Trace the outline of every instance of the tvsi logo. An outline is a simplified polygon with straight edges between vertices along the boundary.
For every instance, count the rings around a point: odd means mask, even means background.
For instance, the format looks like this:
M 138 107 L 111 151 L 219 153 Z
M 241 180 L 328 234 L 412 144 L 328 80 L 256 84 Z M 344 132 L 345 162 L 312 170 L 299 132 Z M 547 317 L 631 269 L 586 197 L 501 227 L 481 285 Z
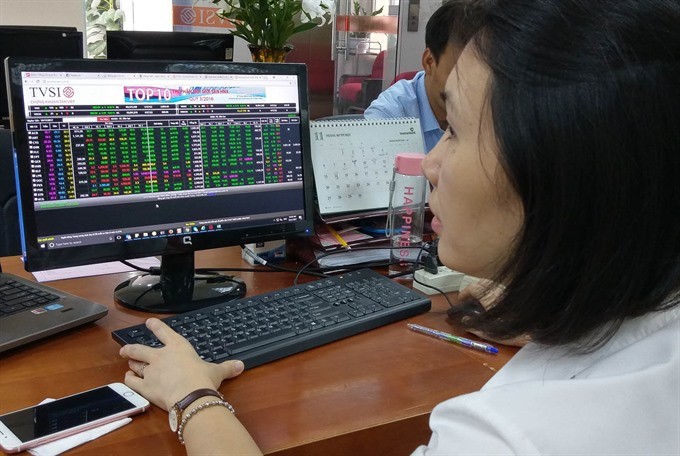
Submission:
M 71 98 L 74 96 L 75 92 L 73 88 L 68 86 L 62 88 L 60 87 L 30 87 L 29 89 L 31 92 L 32 97 L 62 98 L 61 97 Z

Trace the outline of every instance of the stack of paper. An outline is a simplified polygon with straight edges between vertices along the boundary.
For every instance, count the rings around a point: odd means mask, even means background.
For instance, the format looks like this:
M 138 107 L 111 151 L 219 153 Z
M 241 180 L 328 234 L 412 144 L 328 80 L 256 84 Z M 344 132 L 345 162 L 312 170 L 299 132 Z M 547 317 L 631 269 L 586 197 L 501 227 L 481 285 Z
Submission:
M 347 246 L 361 245 L 374 240 L 373 236 L 360 232 L 356 226 L 345 224 L 339 224 L 335 228 L 329 225 L 321 224 L 316 227 L 316 232 L 318 243 L 318 249 L 325 251 L 330 251 L 346 247 Z
M 377 247 L 355 247 L 357 248 L 337 250 L 330 252 L 315 251 L 317 262 L 320 267 L 339 267 L 374 262 L 389 261 L 390 257 L 390 249 Z

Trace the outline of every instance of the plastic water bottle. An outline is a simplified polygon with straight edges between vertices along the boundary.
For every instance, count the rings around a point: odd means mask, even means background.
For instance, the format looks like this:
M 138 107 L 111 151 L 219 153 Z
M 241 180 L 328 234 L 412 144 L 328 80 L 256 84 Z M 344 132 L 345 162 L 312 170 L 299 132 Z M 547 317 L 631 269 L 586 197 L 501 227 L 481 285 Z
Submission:
M 422 245 L 427 181 L 421 171 L 421 163 L 425 155 L 421 153 L 398 153 L 395 158 L 392 180 L 390 186 L 390 199 L 387 218 L 386 233 L 387 237 L 391 239 L 391 264 L 389 268 L 390 274 L 400 273 L 413 270 Z M 413 276 L 401 276 L 407 278 Z

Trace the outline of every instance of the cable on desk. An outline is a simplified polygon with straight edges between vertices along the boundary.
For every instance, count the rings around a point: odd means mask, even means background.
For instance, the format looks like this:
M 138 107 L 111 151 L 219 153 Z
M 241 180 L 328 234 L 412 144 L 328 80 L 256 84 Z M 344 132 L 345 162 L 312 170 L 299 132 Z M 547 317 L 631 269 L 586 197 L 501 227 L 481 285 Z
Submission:
M 289 269 L 276 266 L 268 263 L 266 267 L 271 269 L 253 268 L 227 267 L 219 268 L 221 267 L 200 268 L 196 269 L 196 273 L 205 274 L 213 272 L 237 272 L 266 273 L 285 272 L 296 273 L 299 271 L 296 269 Z M 308 274 L 313 275 L 319 274 L 318 277 L 326 277 L 319 272 L 318 273 L 318 268 L 313 268 Z M 278 268 L 280 269 L 274 269 L 274 266 Z
M 294 284 L 298 284 L 299 277 L 303 274 L 321 278 L 328 277 L 328 272 L 335 271 L 349 271 L 364 268 L 368 268 L 385 267 L 395 263 L 394 261 L 381 261 L 343 266 L 342 267 L 334 266 L 311 268 L 311 266 L 321 258 L 338 253 L 345 252 L 344 250 L 337 250 L 330 252 L 323 253 L 311 261 L 305 264 L 299 269 L 294 269 L 282 267 L 271 263 L 265 260 L 244 245 L 240 247 L 258 263 L 270 269 L 250 268 L 235 268 L 231 267 L 219 268 L 198 268 L 195 270 L 196 274 L 207 274 L 221 272 L 284 272 L 295 273 Z M 414 273 L 418 268 L 423 251 L 429 251 L 430 247 L 429 243 L 425 243 L 420 249 L 417 257 L 415 261 L 413 270 L 408 270 L 398 274 L 394 274 L 388 277 L 395 278 Z M 126 260 L 120 260 L 121 263 L 135 270 L 152 275 L 160 275 L 160 267 L 144 268 L 138 266 Z M 400 247 L 373 246 L 375 247 L 355 247 L 353 250 L 357 251 L 362 250 L 372 250 L 395 249 Z M 228 276 L 221 276 L 226 280 L 231 281 Z M 207 280 L 208 278 L 196 278 Z
M 242 272 L 265 273 L 282 272 L 295 273 L 298 277 L 301 271 L 297 269 L 285 268 L 268 262 L 264 266 L 270 269 L 250 268 L 224 267 L 222 268 L 217 267 L 205 268 L 197 268 L 195 272 L 204 274 L 214 272 Z M 313 270 L 303 271 L 304 274 L 319 278 L 327 277 L 327 275 L 318 269 L 320 268 L 314 268 Z
M 446 293 L 442 290 L 438 288 L 428 284 L 424 283 L 416 278 L 415 273 L 413 279 L 413 280 L 419 284 L 432 289 L 441 294 L 446 300 L 450 307 L 450 309 L 454 307 L 452 303 Z
M 343 253 L 347 253 L 347 250 L 343 249 L 339 249 L 330 252 L 326 252 L 319 255 L 314 259 L 304 265 L 294 279 L 294 285 L 298 285 L 298 280 L 303 271 L 322 258 L 335 254 Z M 353 270 L 368 267 L 379 267 L 372 263 L 361 263 L 361 264 L 345 266 L 338 266 L 328 267 L 334 270 Z M 420 260 L 421 255 L 426 245 L 425 243 L 420 249 L 417 258 L 413 263 L 416 265 L 413 270 L 408 270 L 401 273 L 388 276 L 390 278 L 394 278 L 414 273 Z M 375 247 L 355 247 L 350 251 L 373 250 L 382 250 L 387 249 L 391 250 L 400 249 L 403 247 L 373 246 Z M 387 262 L 380 262 L 379 266 L 388 266 L 397 263 L 394 261 Z
M 149 274 L 156 275 L 160 274 L 160 269 L 158 268 L 146 269 L 148 268 L 143 268 L 125 260 L 119 260 L 121 263 L 129 267 L 138 271 L 144 272 Z M 154 273 L 152 269 L 158 269 L 158 273 Z
M 254 251 L 245 245 L 241 243 L 241 247 L 245 253 L 255 261 L 260 264 L 271 268 L 277 271 L 296 273 L 299 275 L 299 271 L 297 270 L 282 267 L 271 263 L 265 260 L 254 252 Z M 327 275 L 319 272 L 309 271 L 304 273 L 316 277 L 327 277 Z M 296 278 L 298 277 L 296 274 Z
M 222 268 L 195 268 L 195 274 L 207 274 L 219 272 L 281 272 L 298 273 L 298 270 L 285 268 L 270 263 L 265 261 L 265 266 L 271 269 L 243 268 L 228 267 Z M 125 260 L 118 260 L 123 264 L 138 271 L 146 273 L 150 275 L 161 275 L 160 267 L 143 268 Z M 319 278 L 327 277 L 327 275 L 321 272 L 310 270 L 304 273 Z M 197 280 L 208 279 L 210 278 L 200 278 Z
M 421 255 L 424 251 L 428 252 L 424 262 L 424 269 L 429 272 L 436 273 L 437 267 L 439 263 L 438 254 L 438 239 L 436 239 L 431 243 L 426 243 L 422 246 L 415 263 L 419 263 Z M 443 296 L 451 308 L 454 307 L 447 295 L 443 290 L 428 284 L 426 284 L 416 278 L 414 269 L 413 280 L 419 284 L 435 290 Z M 434 267 L 434 272 L 432 270 Z
M 285 268 L 272 264 L 261 258 L 244 245 L 240 245 L 243 250 L 262 265 L 270 268 L 269 270 L 252 268 L 200 268 L 196 269 L 196 274 L 207 274 L 217 272 L 285 272 L 296 273 L 294 284 L 297 285 L 300 275 L 304 274 L 319 277 L 327 277 L 326 271 L 349 271 L 361 268 L 368 268 L 385 267 L 394 263 L 394 261 L 364 263 L 357 265 L 350 265 L 340 268 L 336 266 L 315 268 L 315 272 L 309 267 L 319 259 L 343 251 L 339 250 L 323 253 L 318 257 L 302 266 L 299 270 Z M 454 307 L 448 296 L 443 290 L 428 284 L 426 284 L 416 278 L 414 273 L 418 268 L 423 251 L 428 252 L 428 257 L 431 257 L 437 246 L 424 243 L 419 252 L 414 264 L 413 270 L 409 270 L 396 274 L 390 275 L 389 278 L 396 278 L 410 274 L 414 274 L 413 280 L 422 285 L 433 289 L 439 293 L 444 297 L 451 308 Z M 121 263 L 133 269 L 153 275 L 160 275 L 160 268 L 156 267 L 147 269 L 138 266 L 125 260 L 120 260 Z M 372 250 L 389 248 L 394 249 L 399 247 L 356 247 L 352 250 Z M 222 276 L 225 280 L 240 284 L 236 281 L 231 279 L 226 276 Z M 152 291 L 153 287 L 148 290 L 146 291 Z
M 237 271 L 250 272 L 258 270 L 243 268 L 221 268 L 217 269 L 213 268 L 210 269 L 202 268 L 195 269 L 195 274 L 202 274 L 209 275 L 213 272 L 213 277 L 193 277 L 197 280 L 210 280 L 218 278 L 224 281 L 228 281 L 240 285 L 240 282 L 233 280 L 233 277 L 215 274 L 214 273 L 219 271 L 222 272 Z M 123 264 L 138 271 L 146 273 L 149 275 L 161 275 L 161 267 L 151 267 L 147 269 L 138 266 L 125 260 L 118 260 Z

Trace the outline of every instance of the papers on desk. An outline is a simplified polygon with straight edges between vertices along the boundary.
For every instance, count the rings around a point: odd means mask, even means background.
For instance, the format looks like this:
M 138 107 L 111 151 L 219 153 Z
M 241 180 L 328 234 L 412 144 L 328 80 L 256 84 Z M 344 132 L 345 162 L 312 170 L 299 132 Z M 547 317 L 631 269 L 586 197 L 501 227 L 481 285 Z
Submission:
M 339 267 L 374 262 L 389 261 L 390 257 L 390 248 L 364 248 L 358 247 L 350 250 L 344 249 L 331 252 L 323 252 L 315 250 L 315 254 L 317 258 L 317 262 L 320 267 Z
M 348 245 L 361 245 L 374 239 L 373 236 L 360 232 L 357 227 L 346 224 L 333 228 L 334 232 L 329 231 L 329 225 L 321 224 L 316 226 L 317 243 L 319 248 L 324 251 L 329 251 L 342 248 L 340 240 L 341 239 Z
M 116 421 L 57 440 L 28 450 L 33 456 L 56 456 L 75 447 L 96 439 L 117 429 L 133 421 L 129 416 Z
M 56 440 L 28 450 L 33 456 L 55 456 L 75 447 L 96 439 L 131 422 L 133 418 L 127 417 L 116 421 L 96 427 L 92 429 L 86 430 L 79 433 Z M 56 399 L 48 398 L 39 403 L 42 404 L 54 401 Z
M 349 223 L 337 223 L 332 226 L 324 223 L 315 226 L 316 236 L 311 238 L 315 258 L 320 267 L 340 267 L 375 262 L 390 261 L 390 251 L 386 248 L 369 248 L 374 246 L 379 247 L 389 241 L 383 235 L 372 235 L 361 231 L 359 227 Z
M 136 271 L 120 262 L 107 262 L 98 264 L 57 269 L 33 272 L 35 279 L 39 282 L 45 282 L 73 278 L 94 276 L 101 275 L 124 272 L 132 272 Z M 131 260 L 129 262 L 143 268 L 156 267 L 160 266 L 160 260 L 155 257 L 149 257 Z

